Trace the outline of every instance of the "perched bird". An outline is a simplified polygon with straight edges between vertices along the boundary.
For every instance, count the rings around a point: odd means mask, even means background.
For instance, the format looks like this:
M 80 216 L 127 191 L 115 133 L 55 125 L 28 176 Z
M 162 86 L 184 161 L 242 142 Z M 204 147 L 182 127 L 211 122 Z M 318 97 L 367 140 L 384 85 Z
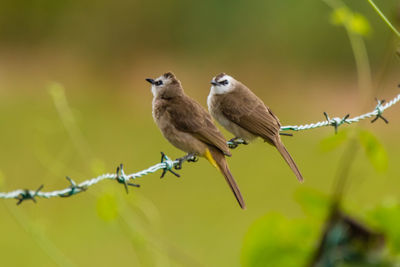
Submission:
M 236 137 L 230 140 L 233 142 L 238 139 L 243 139 L 246 143 L 251 141 L 257 137 L 261 137 L 263 140 L 276 147 L 277 149 L 293 171 L 300 182 L 304 180 L 299 170 L 294 161 L 282 142 L 280 136 L 280 121 L 270 109 L 253 92 L 240 82 L 225 73 L 221 73 L 212 79 L 210 92 L 207 100 L 208 108 L 212 116 L 224 127 Z
M 245 205 L 243 198 L 237 185 L 229 169 L 225 156 L 231 156 L 228 146 L 224 137 L 214 124 L 210 115 L 203 107 L 194 100 L 185 94 L 180 81 L 175 77 L 173 73 L 169 72 L 156 79 L 146 79 L 151 85 L 151 90 L 153 94 L 152 112 L 154 120 L 164 136 L 171 144 L 189 154 L 179 160 L 190 158 L 192 156 L 200 156 L 204 157 L 216 168 L 222 173 L 228 183 L 240 206 L 244 209 Z

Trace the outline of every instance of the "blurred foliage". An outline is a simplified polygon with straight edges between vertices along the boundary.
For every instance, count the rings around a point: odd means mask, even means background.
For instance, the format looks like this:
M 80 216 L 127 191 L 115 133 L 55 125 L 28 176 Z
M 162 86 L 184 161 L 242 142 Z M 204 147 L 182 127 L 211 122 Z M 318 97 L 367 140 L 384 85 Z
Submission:
M 65 123 L 67 130 L 69 130 L 71 126 L 71 125 L 75 125 L 76 121 L 75 122 L 75 117 L 70 108 L 66 97 L 65 90 L 64 86 L 62 84 L 55 82 L 53 82 L 48 85 L 48 91 L 53 100 L 54 103 L 60 115 L 61 120 Z
M 372 225 L 377 229 L 385 233 L 386 241 L 390 249 L 390 254 L 399 256 L 400 248 L 400 204 L 397 198 L 388 198 L 374 208 L 368 210 L 365 217 L 369 222 Z
M 105 221 L 110 221 L 115 220 L 118 216 L 119 213 L 117 199 L 115 195 L 110 193 L 106 193 L 98 197 L 97 202 L 97 206 L 96 206 L 99 217 Z
M 0 168 L 0 189 L 3 187 L 5 178 L 3 173 Z
M 386 264 L 387 260 L 382 257 L 382 249 L 385 245 L 384 240 L 384 236 L 380 233 L 376 232 L 364 225 L 364 223 L 344 213 L 336 202 L 330 209 L 330 214 L 325 223 L 325 226 L 322 233 L 322 237 L 319 243 L 318 248 L 314 253 L 314 257 L 309 266 L 318 267 L 330 267 L 346 265 L 353 266 L 383 266 L 382 263 Z
M 377 171 L 382 172 L 386 171 L 388 167 L 388 158 L 386 150 L 376 137 L 369 131 L 364 130 L 360 130 L 359 135 L 359 139 L 365 151 L 366 155 L 368 159 L 372 165 Z
M 367 19 L 362 14 L 353 12 L 346 7 L 342 7 L 335 9 L 332 13 L 331 18 L 331 22 L 335 25 L 342 25 L 349 29 L 351 32 L 364 36 L 368 36 L 371 32 L 371 27 Z
M 385 148 L 375 135 L 371 131 L 358 129 L 346 130 L 348 129 L 340 131 L 334 135 L 328 136 L 322 139 L 320 143 L 320 147 L 321 151 L 325 152 L 332 151 L 338 148 L 342 145 L 350 140 L 352 136 L 357 135 L 357 139 L 364 149 L 365 154 L 369 161 L 376 171 L 381 172 L 385 172 L 388 167 L 388 156 Z
M 400 228 L 393 225 L 400 220 L 400 205 L 392 202 L 383 206 L 379 206 L 365 214 L 357 215 L 366 218 L 367 222 L 380 232 L 375 232 L 364 225 L 364 223 L 345 214 L 333 202 L 342 200 L 343 196 L 329 197 L 318 191 L 311 189 L 304 189 L 296 192 L 295 198 L 302 208 L 304 212 L 308 217 L 304 219 L 289 219 L 281 215 L 273 214 L 268 214 L 255 221 L 246 234 L 243 245 L 242 254 L 242 265 L 247 266 L 311 266 L 320 267 L 365 266 L 377 267 L 394 266 L 395 259 L 400 255 Z M 351 130 L 346 129 L 321 140 L 320 149 L 325 152 L 335 150 L 344 143 L 353 144 L 354 140 L 353 136 L 357 135 L 359 141 L 364 148 L 366 156 L 377 171 L 386 171 L 388 164 L 387 153 L 383 146 L 373 134 L 366 130 L 355 129 Z M 316 229 L 321 228 L 321 222 L 325 219 L 325 223 L 320 238 L 316 238 Z M 388 247 L 391 253 L 382 253 L 382 249 L 385 245 L 387 240 L 386 252 Z M 317 249 L 315 245 L 315 241 L 320 240 Z M 313 253 L 315 258 L 309 263 Z M 347 170 L 343 175 L 350 176 Z M 343 165 L 338 168 L 347 168 Z
M 249 229 L 245 236 L 243 244 L 241 262 L 243 266 L 249 266 L 253 267 L 262 266 L 304 266 L 312 249 L 312 245 L 313 241 L 316 237 L 316 233 L 313 228 L 307 221 L 296 219 L 289 219 L 280 214 L 270 213 L 255 221 Z
M 241 261 L 243 266 L 283 266 L 309 266 L 311 258 L 311 266 L 325 267 L 362 266 L 378 267 L 393 266 L 400 255 L 400 229 L 397 225 L 400 218 L 400 206 L 397 201 L 385 202 L 368 211 L 357 215 L 362 218 L 378 232 L 372 230 L 365 226 L 363 221 L 348 216 L 335 206 L 329 198 L 321 193 L 310 189 L 302 189 L 297 192 L 297 199 L 308 216 L 302 219 L 290 219 L 280 214 L 270 213 L 256 220 L 251 226 L 246 234 L 243 244 Z M 313 253 L 318 260 L 312 258 Z
M 13 218 L 14 223 L 19 226 L 30 236 L 36 247 L 40 248 L 47 256 L 51 261 L 51 265 L 55 264 L 58 266 L 65 266 L 71 267 L 76 265 L 71 259 L 67 257 L 63 251 L 48 237 L 46 225 L 46 219 L 43 218 L 35 220 L 31 218 L 22 211 L 15 206 L 11 206 L 10 204 L 4 204 L 5 209 L 8 211 L 8 215 Z M 16 264 L 10 263 L 11 266 Z
M 297 190 L 295 194 L 295 200 L 299 203 L 305 214 L 309 216 L 309 218 L 319 221 L 328 215 L 329 208 L 331 205 L 331 199 L 326 195 L 321 192 L 314 189 L 308 188 L 302 188 L 301 190 Z
M 100 175 L 106 173 L 106 165 L 104 161 L 98 158 L 93 158 L 90 163 L 90 168 L 93 174 L 96 175 Z
M 23 0 L 4 1 L 0 10 L 0 45 L 14 47 L 50 46 L 65 47 L 68 52 L 76 50 L 82 55 L 97 61 L 104 58 L 110 64 L 120 60 L 122 64 L 128 59 L 149 54 L 172 54 L 185 58 L 200 57 L 206 55 L 224 59 L 229 55 L 234 55 L 239 61 L 250 57 L 274 60 L 282 60 L 282 54 L 288 55 L 289 61 L 306 63 L 319 62 L 334 64 L 350 62 L 349 54 L 341 47 L 346 37 L 338 31 L 328 31 L 327 26 L 329 10 L 322 1 L 312 1 L 303 3 L 293 0 L 283 2 L 279 1 L 253 1 L 249 2 L 220 0 L 190 1 L 179 0 L 165 1 L 158 0 L 150 1 L 137 0 L 133 1 L 118 0 L 111 2 L 103 0 L 95 1 L 76 1 L 68 0 L 55 2 L 50 0 L 29 1 Z M 335 23 L 346 23 L 355 33 L 367 35 L 373 27 L 376 39 L 370 41 L 373 46 L 384 48 L 381 40 L 387 37 L 385 26 L 373 15 L 370 25 L 362 14 L 374 14 L 365 1 L 354 1 L 347 3 L 355 12 L 343 9 L 335 10 L 332 17 Z M 394 10 L 398 0 L 387 0 L 379 3 L 383 10 Z M 372 58 L 378 59 L 378 50 L 374 48 Z M 320 36 L 311 40 L 303 37 L 311 35 Z M 393 19 L 394 13 L 389 17 Z
M 342 129 L 333 135 L 329 135 L 321 140 L 320 143 L 320 147 L 321 151 L 326 152 L 332 151 L 340 146 L 348 140 L 349 132 L 347 129 Z

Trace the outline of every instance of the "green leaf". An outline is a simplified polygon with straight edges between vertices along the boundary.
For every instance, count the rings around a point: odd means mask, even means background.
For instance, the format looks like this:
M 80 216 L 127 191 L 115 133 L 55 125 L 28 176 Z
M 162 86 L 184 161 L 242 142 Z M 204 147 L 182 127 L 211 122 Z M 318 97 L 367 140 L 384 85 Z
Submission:
M 397 252 L 400 251 L 400 203 L 394 198 L 388 198 L 373 209 L 367 213 L 367 220 L 376 228 L 380 231 L 384 231 L 386 241 L 393 252 Z
M 326 195 L 316 190 L 308 188 L 302 188 L 296 191 L 295 196 L 296 201 L 300 204 L 305 213 L 311 216 L 313 219 L 322 220 L 326 217 L 329 211 L 331 202 L 330 198 Z
M 119 212 L 118 206 L 118 202 L 116 197 L 114 194 L 106 193 L 102 195 L 97 199 L 97 207 L 96 205 L 98 216 L 105 221 L 111 221 L 115 220 L 118 216 Z
M 303 266 L 306 262 L 315 237 L 315 233 L 317 233 L 310 223 L 298 220 L 290 220 L 279 214 L 273 213 L 264 216 L 254 222 L 249 229 L 245 237 L 241 257 L 242 266 L 249 266 L 253 267 L 262 266 Z
M 375 170 L 379 172 L 383 172 L 387 170 L 388 164 L 388 158 L 386 150 L 376 137 L 371 133 L 367 131 L 364 130 L 359 132 L 359 138 L 360 142 L 364 148 L 367 157 L 375 169 Z
M 320 147 L 321 151 L 326 152 L 334 150 L 346 141 L 348 136 L 348 131 L 346 130 L 342 130 L 337 132 L 337 134 L 329 136 L 321 140 L 319 147 Z

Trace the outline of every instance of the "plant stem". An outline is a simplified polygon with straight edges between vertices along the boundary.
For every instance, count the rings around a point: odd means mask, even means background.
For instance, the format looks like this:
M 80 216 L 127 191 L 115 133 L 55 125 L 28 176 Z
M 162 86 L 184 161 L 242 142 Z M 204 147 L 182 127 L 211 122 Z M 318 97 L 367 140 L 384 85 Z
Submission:
M 372 91 L 372 83 L 371 70 L 367 50 L 364 41 L 361 36 L 355 35 L 357 34 L 352 33 L 348 26 L 345 26 L 346 31 L 349 38 L 355 61 L 356 65 L 358 80 L 358 84 L 360 97 L 364 96 L 361 102 L 365 103 L 364 102 L 371 97 Z
M 359 96 L 364 98 L 362 98 L 361 103 L 365 103 L 365 101 L 371 97 L 372 91 L 372 80 L 371 69 L 368 56 L 367 50 L 363 39 L 360 35 L 353 33 L 349 26 L 347 22 L 343 24 L 349 39 L 351 48 L 354 56 L 356 66 L 358 81 Z M 334 10 L 343 7 L 348 7 L 340 0 L 323 0 L 326 4 Z
M 397 30 L 390 22 L 377 6 L 375 4 L 373 1 L 374 0 L 368 0 L 368 1 L 373 8 L 379 15 L 390 28 L 397 36 L 399 38 L 400 38 L 400 34 Z

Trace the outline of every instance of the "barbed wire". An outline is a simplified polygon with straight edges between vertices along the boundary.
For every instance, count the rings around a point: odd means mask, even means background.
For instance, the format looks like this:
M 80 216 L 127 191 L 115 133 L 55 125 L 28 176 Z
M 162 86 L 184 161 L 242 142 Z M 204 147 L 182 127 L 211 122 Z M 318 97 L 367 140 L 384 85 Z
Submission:
M 330 126 L 334 127 L 336 134 L 339 127 L 344 124 L 351 124 L 368 118 L 375 117 L 371 122 L 375 122 L 379 118 L 383 120 L 386 124 L 390 122 L 382 115 L 384 111 L 400 101 L 400 94 L 399 94 L 387 103 L 385 100 L 380 100 L 376 99 L 377 104 L 374 110 L 368 113 L 363 114 L 349 119 L 350 115 L 349 113 L 342 118 L 336 117 L 330 118 L 326 112 L 323 113 L 326 119 L 326 120 L 314 123 L 307 124 L 303 125 L 295 125 L 281 126 L 280 130 L 281 132 L 288 131 L 299 131 L 313 129 L 321 127 Z M 232 139 L 227 143 L 231 148 L 235 148 L 239 144 L 246 144 L 245 140 L 239 139 Z M 280 133 L 283 135 L 292 135 L 285 133 Z M 398 87 L 400 88 L 400 84 Z
M 0 198 L 5 199 L 9 199 L 11 198 L 18 199 L 17 206 L 24 201 L 29 199 L 36 202 L 36 197 L 46 198 L 59 197 L 69 197 L 87 190 L 91 186 L 107 179 L 114 180 L 123 185 L 128 193 L 128 186 L 140 187 L 140 185 L 128 182 L 138 178 L 155 172 L 159 170 L 163 170 L 162 178 L 168 170 L 178 177 L 181 177 L 172 170 L 172 169 L 183 161 L 169 159 L 163 152 L 162 155 L 161 162 L 146 169 L 132 174 L 125 174 L 122 164 L 117 167 L 116 173 L 109 173 L 101 175 L 95 178 L 90 179 L 78 184 L 68 176 L 66 177 L 70 184 L 69 188 L 48 192 L 41 192 L 41 189 L 45 186 L 41 185 L 36 191 L 24 189 L 26 190 L 21 189 L 9 192 L 3 193 L 0 192 Z M 191 160 L 189 158 L 185 160 Z
M 369 118 L 376 116 L 371 122 L 375 122 L 376 120 L 380 118 L 386 122 L 384 123 L 388 123 L 388 120 L 382 116 L 383 111 L 400 101 L 400 93 L 397 96 L 385 104 L 385 100 L 380 100 L 376 99 L 377 105 L 373 111 L 353 118 L 349 118 L 350 115 L 348 114 L 342 118 L 336 117 L 330 118 L 325 111 L 324 114 L 327 120 L 323 121 L 304 125 L 296 126 L 282 126 L 280 131 L 285 131 L 289 130 L 298 131 L 312 129 L 325 126 L 333 126 L 336 132 L 339 126 L 345 123 L 348 124 L 354 123 Z
M 186 156 L 180 159 L 172 160 L 161 151 L 161 162 L 141 171 L 130 174 L 125 174 L 122 164 L 117 167 L 116 173 L 108 173 L 82 182 L 78 184 L 68 176 L 66 177 L 70 184 L 69 188 L 47 192 L 42 192 L 44 185 L 42 185 L 36 190 L 20 189 L 9 192 L 0 192 L 0 199 L 17 199 L 17 206 L 26 200 L 31 200 L 35 202 L 37 197 L 43 198 L 62 197 L 69 197 L 85 191 L 90 187 L 104 180 L 116 180 L 118 183 L 123 184 L 127 193 L 128 193 L 128 186 L 136 187 L 140 187 L 140 185 L 132 183 L 130 181 L 155 172 L 159 170 L 163 170 L 161 177 L 162 179 L 168 171 L 178 177 L 180 177 L 179 173 L 174 172 L 172 168 L 180 169 L 183 162 L 188 161 L 194 162 L 197 161 L 195 156 Z M 368 118 L 375 117 L 371 122 L 374 122 L 380 118 L 387 124 L 388 120 L 382 116 L 384 111 L 395 104 L 400 101 L 400 93 L 397 96 L 385 104 L 385 101 L 376 99 L 378 103 L 373 111 L 361 115 L 350 119 L 348 114 L 342 118 L 336 117 L 330 118 L 326 112 L 324 112 L 326 119 L 325 121 L 296 126 L 282 126 L 280 130 L 283 131 L 299 131 L 318 128 L 325 126 L 333 126 L 337 132 L 338 127 L 344 124 L 351 124 Z M 240 144 L 246 144 L 244 140 L 239 139 L 227 141 L 228 145 L 233 148 Z M 282 133 L 284 135 L 288 134 Z

